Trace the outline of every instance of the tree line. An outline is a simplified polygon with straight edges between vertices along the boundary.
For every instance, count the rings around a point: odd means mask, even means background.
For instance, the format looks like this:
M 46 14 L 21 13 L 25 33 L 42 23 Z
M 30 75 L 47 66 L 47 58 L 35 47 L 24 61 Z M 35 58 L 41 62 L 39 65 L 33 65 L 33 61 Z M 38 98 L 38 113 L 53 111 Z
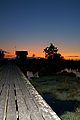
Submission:
M 28 58 L 25 60 L 21 58 L 20 60 L 20 58 L 15 60 L 16 64 L 20 67 L 25 74 L 26 74 L 26 71 L 32 71 L 33 73 L 38 72 L 39 72 L 39 75 L 51 75 L 55 73 L 59 72 L 64 69 L 66 68 L 71 69 L 75 69 L 79 71 L 80 71 L 80 59 L 79 61 L 75 60 L 65 60 L 63 56 L 59 53 L 58 48 L 53 45 L 55 44 L 50 43 L 50 45 L 43 50 L 45 54 L 45 58 L 38 58 L 38 59 L 34 57 L 32 59 L 28 59 Z

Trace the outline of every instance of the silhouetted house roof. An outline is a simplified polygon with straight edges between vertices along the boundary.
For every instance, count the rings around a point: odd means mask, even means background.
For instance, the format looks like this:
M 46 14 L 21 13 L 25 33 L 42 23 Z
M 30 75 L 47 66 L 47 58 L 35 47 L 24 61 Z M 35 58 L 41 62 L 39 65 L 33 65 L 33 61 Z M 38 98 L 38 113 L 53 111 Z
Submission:
M 27 57 L 28 53 L 27 51 L 16 51 L 17 58 L 20 58 L 25 59 Z

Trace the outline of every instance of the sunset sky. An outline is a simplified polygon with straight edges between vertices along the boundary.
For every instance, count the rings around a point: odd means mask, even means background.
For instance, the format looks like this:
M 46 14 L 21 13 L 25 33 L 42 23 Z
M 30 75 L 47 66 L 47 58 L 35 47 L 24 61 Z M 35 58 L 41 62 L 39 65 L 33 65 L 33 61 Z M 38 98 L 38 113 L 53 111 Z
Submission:
M 7 51 L 11 53 L 7 56 L 14 54 L 15 47 L 17 51 L 18 50 L 26 50 L 29 52 L 29 56 L 32 56 L 33 52 L 36 56 L 44 56 L 43 49 L 48 46 L 51 42 L 58 48 L 61 55 L 66 57 L 67 58 L 73 58 L 77 59 L 80 58 L 80 0 L 0 0 L 0 49 L 6 50 Z

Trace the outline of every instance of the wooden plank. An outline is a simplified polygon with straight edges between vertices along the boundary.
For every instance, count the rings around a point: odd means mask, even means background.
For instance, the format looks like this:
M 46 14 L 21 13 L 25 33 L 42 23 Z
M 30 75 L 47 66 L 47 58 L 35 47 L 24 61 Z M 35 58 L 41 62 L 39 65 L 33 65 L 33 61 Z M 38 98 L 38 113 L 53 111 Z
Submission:
M 26 88 L 24 84 L 20 84 L 22 89 L 21 89 L 23 94 L 23 98 L 24 97 L 29 110 L 32 111 L 38 111 L 38 108 L 36 104 L 35 103 L 35 102 L 31 96 L 29 92 Z
M 47 120 L 45 119 L 44 119 L 40 113 L 41 112 L 32 112 L 30 116 L 31 120 Z M 49 120 L 49 119 L 48 118 L 48 120 Z
M 35 103 L 35 102 L 29 92 L 29 89 L 28 91 L 25 85 L 24 80 L 25 79 L 22 79 L 19 75 L 18 73 L 17 76 L 17 81 L 20 87 L 21 91 L 23 95 L 23 97 L 25 100 L 27 106 L 30 111 L 38 111 L 38 108 L 36 104 Z
M 14 90 L 12 86 L 11 86 L 9 90 L 9 98 L 8 102 L 7 115 L 7 119 L 5 120 L 17 120 L 16 117 L 16 111 L 15 98 Z
M 0 86 L 0 120 L 3 120 L 5 115 L 5 109 L 7 97 L 7 90 L 6 77 L 6 73 L 3 67 L 1 71 L 0 70 L 1 75 Z
M 27 106 L 23 98 L 23 96 L 20 90 L 21 89 L 16 89 L 16 96 L 17 94 L 16 98 L 18 107 L 19 116 L 19 120 L 30 120 L 30 113 L 27 108 Z
M 0 97 L 0 120 L 4 120 L 5 116 L 6 105 L 7 99 L 7 91 L 8 91 L 6 86 L 4 86 L 4 88 L 2 92 L 2 95 Z
M 6 72 L 4 70 L 0 72 L 0 96 L 1 94 L 6 80 Z

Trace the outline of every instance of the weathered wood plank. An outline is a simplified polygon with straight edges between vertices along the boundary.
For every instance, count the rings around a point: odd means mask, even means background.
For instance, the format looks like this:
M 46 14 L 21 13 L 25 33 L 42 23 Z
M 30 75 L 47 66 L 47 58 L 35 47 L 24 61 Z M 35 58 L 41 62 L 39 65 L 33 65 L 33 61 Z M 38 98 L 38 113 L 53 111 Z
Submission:
M 2 92 L 2 96 L 0 96 L 0 120 L 2 120 L 4 115 L 5 104 L 6 98 L 6 89 L 4 87 L 4 90 Z
M 4 120 L 6 115 L 6 110 L 7 102 L 8 90 L 7 86 L 5 84 L 3 91 L 2 90 L 2 95 L 0 97 L 0 120 Z
M 11 63 L 9 64 L 8 64 L 1 69 L 3 71 L 0 71 L 0 93 L 1 91 L 0 98 L 0 120 L 60 120 L 60 119 L 56 114 L 50 107 L 43 99 L 35 89 L 29 81 L 23 74 L 17 66 Z
M 7 114 L 7 119 L 5 120 L 16 120 L 16 110 L 15 99 L 14 88 L 11 86 L 9 90 L 9 96 L 8 101 Z
M 30 120 L 30 111 L 28 110 L 25 102 L 22 94 L 20 90 L 18 88 L 16 91 L 17 96 L 16 100 L 17 100 L 18 109 L 19 115 L 19 120 Z

